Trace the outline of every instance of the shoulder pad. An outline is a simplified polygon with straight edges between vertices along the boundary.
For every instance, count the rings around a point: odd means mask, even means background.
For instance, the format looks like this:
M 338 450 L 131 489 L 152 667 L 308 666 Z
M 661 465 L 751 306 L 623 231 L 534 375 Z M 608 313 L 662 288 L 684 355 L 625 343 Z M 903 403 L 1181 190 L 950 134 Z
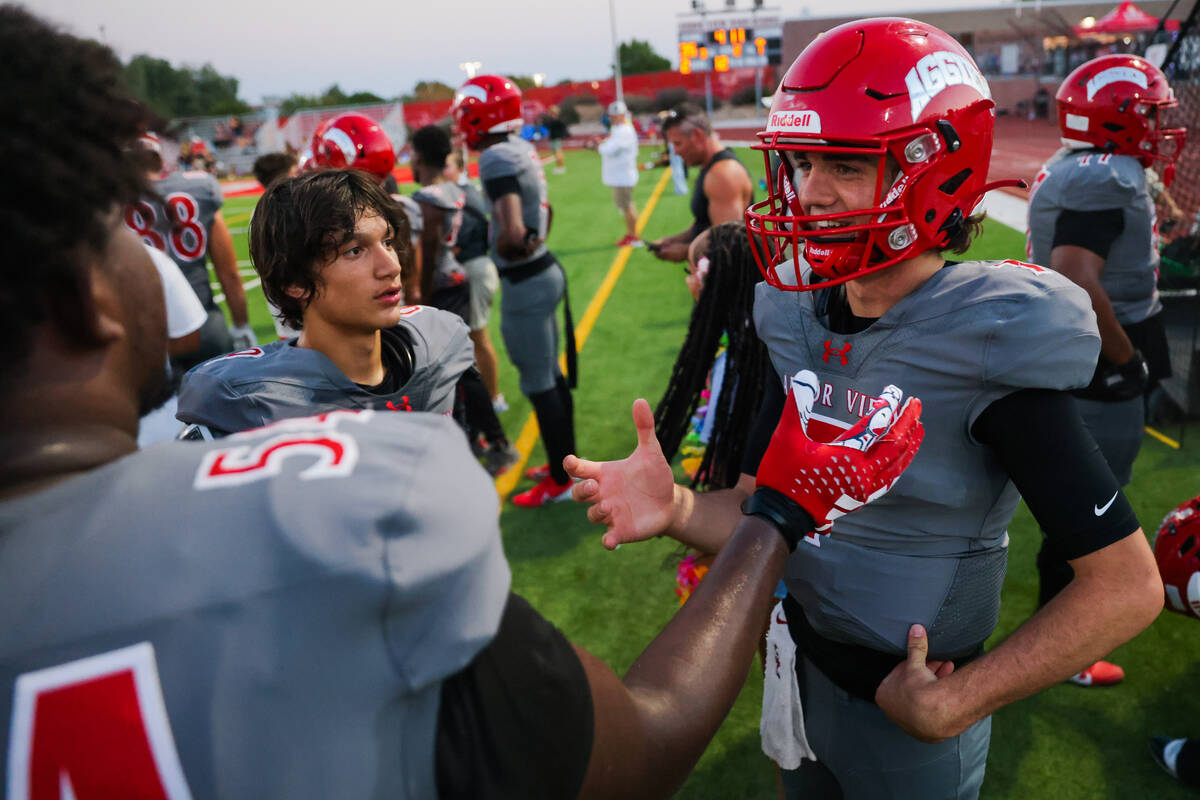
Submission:
M 456 378 L 474 364 L 474 349 L 469 337 L 469 328 L 458 315 L 429 306 L 416 305 L 403 308 L 399 326 L 406 330 L 413 345 L 416 370 L 431 364 L 439 364 Z
M 1020 388 L 1070 389 L 1089 383 L 1099 351 L 1099 335 L 1089 296 L 1083 289 L 1053 270 L 1014 260 L 966 262 L 955 266 L 947 282 L 927 300 L 932 305 L 957 309 L 973 307 L 971 328 L 985 337 L 983 378 L 992 383 Z

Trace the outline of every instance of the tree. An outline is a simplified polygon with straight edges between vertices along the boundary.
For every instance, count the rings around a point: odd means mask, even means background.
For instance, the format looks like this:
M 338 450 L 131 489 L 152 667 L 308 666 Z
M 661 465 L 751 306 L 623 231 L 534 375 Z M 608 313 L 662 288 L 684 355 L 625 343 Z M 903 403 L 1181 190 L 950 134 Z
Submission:
M 126 81 L 133 93 L 159 115 L 165 118 L 217 115 L 240 113 L 250 110 L 249 106 L 237 97 L 238 83 L 237 78 L 221 75 L 210 63 L 198 68 L 175 68 L 167 61 L 142 54 L 134 56 L 124 70 Z
M 401 96 L 402 102 L 412 103 L 452 100 L 455 94 L 455 88 L 438 81 L 420 81 L 414 86 L 412 93 Z
M 289 116 L 298 110 L 306 108 L 318 108 L 357 104 L 384 103 L 385 99 L 370 92 L 360 91 L 348 94 L 342 90 L 337 83 L 327 88 L 321 95 L 306 95 L 294 93 L 283 100 L 280 105 L 278 113 L 282 116 Z
M 623 75 L 630 75 L 670 70 L 671 62 L 655 52 L 648 41 L 634 39 L 627 43 L 623 42 L 618 46 L 618 53 L 621 70 Z

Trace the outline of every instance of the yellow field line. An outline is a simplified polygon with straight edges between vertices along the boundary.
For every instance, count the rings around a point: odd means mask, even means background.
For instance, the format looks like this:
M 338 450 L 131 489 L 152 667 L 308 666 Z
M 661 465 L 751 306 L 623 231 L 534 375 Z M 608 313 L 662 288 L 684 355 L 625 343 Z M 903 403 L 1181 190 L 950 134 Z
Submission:
M 620 249 L 597 292 L 593 297 L 575 330 L 577 352 L 581 351 L 602 310 L 624 269 L 632 252 L 632 247 L 626 246 Z M 526 463 L 539 434 L 535 415 L 531 411 L 515 444 L 520 454 L 519 461 L 494 480 L 502 504 L 523 476 Z M 670 177 L 669 167 L 658 182 L 636 223 L 636 232 L 639 236 L 650 217 Z M 565 373 L 565 353 L 560 358 L 560 367 Z
M 1180 443 L 1170 438 L 1158 431 L 1146 425 L 1144 429 L 1149 436 L 1176 450 L 1181 449 Z

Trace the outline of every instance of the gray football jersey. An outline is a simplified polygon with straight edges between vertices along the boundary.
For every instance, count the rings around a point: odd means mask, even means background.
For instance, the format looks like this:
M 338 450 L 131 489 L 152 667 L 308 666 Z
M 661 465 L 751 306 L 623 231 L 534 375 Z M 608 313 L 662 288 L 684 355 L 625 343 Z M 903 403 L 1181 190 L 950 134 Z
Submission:
M 479 157 L 479 178 L 485 185 L 490 180 L 506 177 L 515 177 L 518 183 L 523 222 L 526 229 L 535 231 L 540 239 L 545 240 L 548 231 L 549 207 L 545 177 L 539 154 L 531 144 L 521 139 L 511 137 L 484 150 Z M 489 230 L 489 242 L 493 262 L 502 273 L 505 268 L 527 263 L 543 256 L 548 251 L 544 243 L 526 259 L 511 261 L 503 258 L 497 251 L 498 227 L 493 224 Z
M 423 187 L 412 195 L 412 199 L 419 203 L 424 203 L 444 211 L 442 226 L 442 245 L 439 251 L 436 271 L 433 277 L 433 288 L 436 290 L 462 284 L 467 280 L 466 272 L 455 256 L 453 250 L 462 224 L 465 195 L 462 189 L 455 184 L 447 182 L 442 182 Z
M 199 798 L 436 798 L 434 750 L 441 683 L 471 662 L 496 633 L 511 581 L 499 536 L 496 492 L 453 423 L 435 415 L 339 411 L 317 418 L 289 421 L 215 442 L 166 442 L 28 496 L 0 503 L 0 588 L 0 737 L 0 773 L 9 775 L 10 797 L 27 797 L 26 780 L 57 790 L 68 780 L 80 796 Z
M 1155 206 L 1147 191 L 1145 171 L 1135 157 L 1074 151 L 1063 149 L 1042 167 L 1031 188 L 1027 238 L 1027 257 L 1037 264 L 1049 264 L 1057 219 L 1063 210 L 1084 211 L 1123 209 L 1124 229 L 1110 249 L 1101 277 L 1101 283 L 1112 304 L 1118 323 L 1138 323 L 1162 309 L 1156 286 L 1159 263 L 1155 229 Z
M 457 381 L 474 363 L 474 352 L 467 327 L 459 316 L 426 306 L 410 306 L 398 326 L 381 331 L 386 346 L 409 348 L 414 365 L 410 378 L 396 392 L 371 393 L 350 380 L 335 364 L 319 351 L 295 346 L 295 340 L 280 341 L 217 357 L 190 370 L 183 378 L 179 392 L 177 418 L 187 424 L 202 424 L 215 432 L 234 433 L 284 419 L 307 416 L 337 409 L 373 409 L 393 411 L 423 411 L 450 415 L 453 411 Z
M 203 305 L 208 309 L 215 307 L 207 263 L 207 255 L 215 215 L 223 204 L 223 195 L 216 177 L 199 170 L 172 173 L 152 183 L 160 198 L 145 196 L 126 212 L 126 223 L 141 235 L 146 244 L 167 252 L 180 268 Z
M 993 452 L 972 439 L 970 428 L 989 403 L 1022 388 L 1067 389 L 1088 384 L 1095 365 L 1100 341 L 1087 293 L 1050 269 L 1009 262 L 966 262 L 944 267 L 864 331 L 849 335 L 831 333 L 814 310 L 817 293 L 779 291 L 762 282 L 757 288 L 754 307 L 756 328 L 783 383 L 802 368 L 815 371 L 821 386 L 808 431 L 815 440 L 829 441 L 857 420 L 883 388 L 892 383 L 923 402 L 924 443 L 912 463 L 886 496 L 834 522 L 829 536 L 809 538 L 787 563 L 785 582 L 817 631 L 832 639 L 899 654 L 905 652 L 908 627 L 915 622 L 926 626 L 935 652 L 959 655 L 985 639 L 996 624 L 1007 549 L 1007 528 L 1019 496 Z

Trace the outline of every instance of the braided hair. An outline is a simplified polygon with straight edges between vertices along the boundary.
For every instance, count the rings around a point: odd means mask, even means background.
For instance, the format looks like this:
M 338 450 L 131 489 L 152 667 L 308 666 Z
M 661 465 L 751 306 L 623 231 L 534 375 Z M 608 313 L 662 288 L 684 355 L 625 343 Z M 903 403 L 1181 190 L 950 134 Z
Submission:
M 753 326 L 752 308 L 755 286 L 761 279 L 743 222 L 730 220 L 710 229 L 707 256 L 711 264 L 701 294 L 692 312 L 686 337 L 674 366 L 669 384 L 655 411 L 656 434 L 668 461 L 676 454 L 698 406 L 723 333 L 728 336 L 724 376 L 719 396 L 708 401 L 716 404 L 714 429 L 691 486 L 702 489 L 720 489 L 735 486 L 741 472 L 742 458 L 753 421 L 760 406 L 769 369 L 769 357 Z

